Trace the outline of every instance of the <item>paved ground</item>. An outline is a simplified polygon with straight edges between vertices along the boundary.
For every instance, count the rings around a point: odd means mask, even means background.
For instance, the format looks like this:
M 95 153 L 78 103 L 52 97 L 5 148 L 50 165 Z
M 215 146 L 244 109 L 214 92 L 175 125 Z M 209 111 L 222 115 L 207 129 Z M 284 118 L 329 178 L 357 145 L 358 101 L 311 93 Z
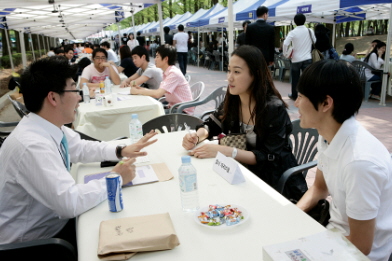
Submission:
M 363 125 L 366 128 L 384 144 L 391 153 L 392 151 L 392 97 L 387 96 L 387 106 L 383 107 L 378 105 L 377 101 L 373 100 L 363 103 L 358 115 L 357 118 Z M 205 68 L 189 65 L 188 66 L 188 73 L 191 77 L 190 83 L 192 84 L 199 81 L 203 81 L 206 87 L 204 92 L 202 98 L 206 96 L 215 89 L 222 86 L 227 85 L 226 73 L 224 72 L 208 70 Z M 298 119 L 298 110 L 294 106 L 294 102 L 288 98 L 291 88 L 287 78 L 282 82 L 275 80 L 274 83 L 284 99 L 289 105 L 289 115 L 292 120 Z M 13 121 L 21 119 L 13 110 L 12 106 L 7 106 L 0 110 L 0 121 Z M 212 102 L 205 105 L 202 105 L 196 108 L 195 114 L 200 114 L 204 111 L 212 109 L 213 104 Z M 314 171 L 308 173 L 308 180 L 310 184 L 312 184 L 314 173 Z

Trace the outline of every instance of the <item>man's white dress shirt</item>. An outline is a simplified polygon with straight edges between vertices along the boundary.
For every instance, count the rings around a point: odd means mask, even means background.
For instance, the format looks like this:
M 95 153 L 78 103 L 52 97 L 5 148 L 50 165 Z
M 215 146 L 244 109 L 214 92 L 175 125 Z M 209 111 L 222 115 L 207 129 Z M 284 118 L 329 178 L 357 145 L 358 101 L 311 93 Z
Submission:
M 316 38 L 314 34 L 313 30 L 309 29 L 306 26 L 302 25 L 301 26 L 297 26 L 294 30 L 290 31 L 285 40 L 283 46 L 283 51 L 285 55 L 291 42 L 293 47 L 293 51 L 292 62 L 294 63 L 301 62 L 307 60 L 312 59 L 311 53 L 312 47 L 312 38 L 314 43 L 316 43 Z

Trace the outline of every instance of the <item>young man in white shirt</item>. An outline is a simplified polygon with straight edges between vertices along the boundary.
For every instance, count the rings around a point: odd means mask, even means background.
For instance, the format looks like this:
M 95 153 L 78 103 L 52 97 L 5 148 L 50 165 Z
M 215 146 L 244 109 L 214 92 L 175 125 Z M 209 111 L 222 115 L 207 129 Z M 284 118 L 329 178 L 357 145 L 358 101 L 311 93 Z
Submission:
M 93 51 L 92 55 L 93 59 L 93 63 L 84 68 L 81 76 L 80 87 L 85 83 L 86 83 L 90 90 L 94 90 L 99 87 L 100 81 L 104 81 L 108 75 L 115 86 L 121 83 L 117 68 L 111 64 L 107 60 L 108 56 L 107 51 L 101 48 L 98 48 Z
M 76 72 L 76 68 L 69 65 L 67 60 L 63 57 L 51 57 L 35 61 L 27 68 L 21 78 L 21 88 L 23 92 L 25 104 L 30 113 L 24 117 L 2 145 L 0 152 L 0 244 L 29 241 L 54 237 L 61 237 L 76 245 L 75 236 L 75 226 L 66 227 L 67 223 L 77 216 L 89 210 L 107 198 L 107 192 L 105 179 L 93 180 L 85 184 L 77 184 L 69 172 L 71 163 L 84 162 L 96 162 L 108 160 L 115 161 L 122 158 L 122 162 L 114 167 L 113 171 L 121 175 L 124 184 L 130 182 L 135 176 L 134 157 L 146 155 L 141 149 L 156 141 L 148 141 L 156 134 L 151 132 L 134 144 L 127 146 L 123 145 L 119 146 L 102 142 L 82 140 L 78 134 L 63 124 L 73 123 L 81 98 L 73 78 Z
M 100 44 L 100 48 L 102 48 L 106 50 L 108 55 L 107 60 L 108 62 L 113 61 L 114 63 L 118 63 L 118 59 L 117 55 L 110 47 L 110 43 L 106 41 Z
M 184 76 L 186 75 L 187 65 L 188 45 L 188 41 L 189 37 L 187 33 L 184 32 L 184 27 L 181 23 L 178 27 L 179 32 L 174 35 L 173 40 L 173 45 L 176 47 L 177 51 L 177 56 L 179 64 L 180 69 Z
M 308 29 L 304 24 L 307 18 L 302 14 L 298 14 L 294 16 L 294 21 L 297 26 L 294 30 L 290 31 L 285 40 L 283 44 L 283 53 L 286 53 L 291 42 L 293 47 L 293 51 L 291 69 L 291 78 L 292 92 L 288 96 L 291 100 L 296 100 L 297 96 L 297 84 L 302 70 L 302 73 L 308 65 L 309 66 L 312 62 L 311 49 L 312 51 L 312 38 L 314 43 L 316 43 L 316 39 L 313 30 Z
M 140 86 L 145 87 L 149 89 L 158 89 L 163 77 L 163 73 L 161 69 L 156 67 L 154 64 L 150 63 L 149 55 L 147 50 L 141 46 L 136 46 L 132 51 L 132 58 L 135 66 L 139 68 L 136 73 L 121 83 L 120 87 L 136 86 Z
M 307 212 L 315 206 L 319 200 L 326 198 L 329 194 L 332 198 L 329 211 L 331 216 L 327 228 L 337 228 L 361 251 L 373 261 L 386 261 L 392 251 L 392 162 L 391 157 L 385 146 L 356 121 L 354 116 L 358 111 L 361 105 L 363 96 L 360 78 L 352 65 L 344 61 L 338 61 L 327 59 L 310 65 L 300 78 L 297 86 L 298 90 L 298 97 L 295 103 L 300 116 L 300 124 L 302 128 L 316 128 L 320 134 L 318 145 L 318 162 L 315 181 L 297 204 L 298 207 Z

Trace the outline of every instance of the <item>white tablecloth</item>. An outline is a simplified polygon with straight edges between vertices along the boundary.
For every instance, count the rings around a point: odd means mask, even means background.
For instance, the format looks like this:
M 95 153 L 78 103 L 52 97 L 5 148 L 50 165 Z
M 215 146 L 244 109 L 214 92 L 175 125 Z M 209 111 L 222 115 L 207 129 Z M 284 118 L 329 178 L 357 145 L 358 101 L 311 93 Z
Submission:
M 95 100 L 91 100 L 90 104 L 80 103 L 77 116 L 74 122 L 74 126 L 76 130 L 86 134 L 97 139 L 107 141 L 121 136 L 125 136 L 129 137 L 129 123 L 131 119 L 131 114 L 137 113 L 142 124 L 154 118 L 165 114 L 162 104 L 156 100 L 148 96 L 132 95 L 128 95 L 131 99 L 117 102 L 112 106 L 95 106 Z M 125 91 L 129 91 L 130 88 L 122 88 L 114 87 L 112 92 Z M 118 96 L 122 96 L 120 93 Z
M 104 220 L 126 217 L 147 215 L 169 212 L 181 245 L 172 250 L 147 253 L 139 253 L 131 260 L 201 260 L 205 259 L 214 260 L 262 260 L 262 246 L 291 240 L 326 230 L 324 228 L 241 165 L 241 169 L 245 176 L 246 182 L 238 185 L 231 185 L 212 171 L 213 159 L 200 159 L 192 158 L 192 164 L 197 168 L 199 188 L 199 199 L 201 208 L 212 204 L 234 204 L 239 205 L 247 209 L 250 217 L 248 221 L 236 227 L 229 227 L 223 230 L 199 225 L 193 219 L 193 213 L 184 213 L 181 208 L 181 203 L 178 179 L 178 169 L 181 164 L 181 156 L 186 155 L 187 151 L 181 147 L 181 141 L 186 132 L 175 132 L 166 134 L 159 134 L 157 142 L 146 149 L 149 154 L 150 163 L 165 162 L 174 176 L 173 180 L 125 188 L 123 190 L 124 211 L 117 213 L 109 212 L 107 200 L 79 217 L 77 225 L 79 260 L 88 261 L 98 261 L 97 252 L 100 222 Z M 89 164 L 77 164 L 73 166 L 78 174 L 77 181 L 82 184 L 85 174 L 102 172 L 106 170 L 98 167 L 98 162 Z

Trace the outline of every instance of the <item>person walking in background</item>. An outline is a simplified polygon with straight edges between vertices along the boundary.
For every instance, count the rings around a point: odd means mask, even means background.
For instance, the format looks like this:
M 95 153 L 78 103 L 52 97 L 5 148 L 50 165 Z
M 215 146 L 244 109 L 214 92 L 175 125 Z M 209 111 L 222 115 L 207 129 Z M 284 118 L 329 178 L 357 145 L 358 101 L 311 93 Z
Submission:
M 331 47 L 329 33 L 331 32 L 322 24 L 317 24 L 314 30 L 316 38 L 315 45 L 316 49 L 318 49 L 323 55 L 325 60 L 329 58 L 329 54 L 328 51 Z
M 257 19 L 254 23 L 248 24 L 246 32 L 246 44 L 255 46 L 260 49 L 268 66 L 273 65 L 274 61 L 275 36 L 274 27 L 267 23 L 268 13 L 268 8 L 264 6 L 259 6 L 256 11 Z
M 145 47 L 146 41 L 145 42 L 145 37 L 143 36 L 141 36 L 141 32 L 139 32 L 141 31 L 137 32 L 137 38 L 136 38 L 140 46 Z
M 341 60 L 344 60 L 350 62 L 350 63 L 356 60 L 356 57 L 350 54 L 353 52 L 354 48 L 353 44 L 351 43 L 347 43 L 345 46 L 341 56 L 340 57 Z
M 173 45 L 173 35 L 171 35 L 169 34 L 170 30 L 171 29 L 167 26 L 166 26 L 162 29 L 164 29 L 164 34 L 165 32 L 164 36 L 165 44 L 172 45 Z
M 247 20 L 243 22 L 242 25 L 244 31 L 242 33 L 238 35 L 236 42 L 236 48 L 240 47 L 240 46 L 245 44 L 246 42 L 246 31 L 247 27 L 251 22 L 248 20 Z
M 128 35 L 129 39 L 127 42 L 127 47 L 128 45 L 131 51 L 132 51 L 134 47 L 138 46 L 139 44 L 138 40 L 134 39 L 134 35 L 135 34 L 131 33 Z
M 364 60 L 364 62 L 368 63 L 370 66 L 379 71 L 381 67 L 384 63 L 386 47 L 386 44 L 383 42 L 379 42 L 372 51 L 372 52 L 367 55 Z M 380 82 L 375 82 L 377 83 L 372 83 L 371 88 L 370 96 L 369 98 L 380 100 L 381 87 L 382 83 Z M 367 81 L 374 81 L 381 80 L 382 74 L 382 72 L 376 73 L 368 69 L 365 69 L 365 74 Z
M 294 21 L 297 26 L 294 30 L 290 31 L 283 43 L 283 53 L 287 55 L 288 48 L 292 43 L 293 49 L 291 69 L 291 94 L 288 94 L 288 97 L 293 100 L 297 100 L 297 85 L 300 75 L 305 69 L 308 66 L 312 63 L 311 48 L 312 50 L 312 38 L 315 43 L 316 39 L 313 31 L 305 27 L 306 17 L 302 14 L 298 14 L 294 16 Z
M 173 39 L 173 43 L 177 50 L 177 56 L 179 64 L 180 69 L 184 76 L 186 75 L 187 65 L 188 45 L 188 41 L 189 37 L 187 33 L 184 32 L 184 27 L 181 23 L 178 27 L 179 32 L 174 35 Z

